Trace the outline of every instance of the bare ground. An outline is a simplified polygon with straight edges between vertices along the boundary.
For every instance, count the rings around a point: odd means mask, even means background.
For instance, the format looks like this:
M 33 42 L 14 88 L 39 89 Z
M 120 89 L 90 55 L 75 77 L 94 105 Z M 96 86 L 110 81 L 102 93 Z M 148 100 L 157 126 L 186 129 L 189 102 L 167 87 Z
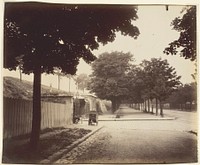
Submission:
M 37 151 L 33 151 L 29 146 L 29 142 L 28 141 L 27 136 L 19 138 L 16 138 L 8 140 L 4 140 L 3 145 L 3 158 L 2 162 L 5 163 L 37 163 L 46 158 L 47 158 L 54 153 L 68 146 L 78 139 L 82 138 L 84 136 L 90 132 L 91 132 L 91 130 L 80 128 L 61 128 L 57 129 L 51 129 L 44 133 L 41 137 L 39 142 L 39 146 Z

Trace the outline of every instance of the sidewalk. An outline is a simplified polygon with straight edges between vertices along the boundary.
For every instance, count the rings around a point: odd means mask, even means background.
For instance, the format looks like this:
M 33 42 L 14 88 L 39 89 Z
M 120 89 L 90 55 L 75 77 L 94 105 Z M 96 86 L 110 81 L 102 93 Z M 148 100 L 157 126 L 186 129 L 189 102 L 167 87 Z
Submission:
M 119 109 L 113 114 L 107 114 L 99 115 L 98 121 L 126 121 L 143 120 L 172 120 L 176 119 L 176 118 L 172 116 L 168 116 L 164 114 L 164 115 L 162 118 L 160 115 L 156 116 L 156 114 L 148 113 L 139 110 L 131 109 L 133 108 L 124 107 Z M 88 119 L 83 119 L 86 120 Z

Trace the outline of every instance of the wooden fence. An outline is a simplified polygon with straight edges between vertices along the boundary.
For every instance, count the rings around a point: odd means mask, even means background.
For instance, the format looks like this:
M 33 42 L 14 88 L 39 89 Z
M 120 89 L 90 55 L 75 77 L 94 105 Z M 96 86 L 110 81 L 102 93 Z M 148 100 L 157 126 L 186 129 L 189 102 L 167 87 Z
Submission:
M 8 138 L 17 136 L 27 134 L 31 132 L 32 124 L 32 101 L 29 101 L 20 99 L 4 98 L 3 113 L 3 120 L 4 138 Z M 66 126 L 70 124 L 72 124 L 73 108 L 73 102 L 64 104 L 59 103 L 43 102 L 41 104 L 42 108 L 41 109 L 41 129 L 59 127 Z

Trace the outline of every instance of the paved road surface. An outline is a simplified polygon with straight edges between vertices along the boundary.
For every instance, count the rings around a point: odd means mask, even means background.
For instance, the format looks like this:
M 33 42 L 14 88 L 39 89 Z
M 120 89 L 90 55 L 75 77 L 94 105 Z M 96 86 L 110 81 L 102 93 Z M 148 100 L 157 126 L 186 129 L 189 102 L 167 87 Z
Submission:
M 196 125 L 191 125 L 187 123 L 194 123 L 182 114 L 185 121 L 177 120 L 172 120 L 138 121 L 111 121 L 101 122 L 100 124 L 104 125 L 104 128 L 88 139 L 83 143 L 69 153 L 63 156 L 57 163 L 182 163 L 197 162 L 197 136 L 188 132 L 192 129 L 196 129 Z M 130 112 L 130 109 L 124 109 L 123 110 L 126 115 L 131 114 L 126 112 Z M 133 110 L 133 114 L 143 115 Z M 179 114 L 181 120 L 181 115 Z
M 197 112 L 188 112 L 182 111 L 170 110 L 166 110 L 163 112 L 167 115 L 165 116 L 171 116 L 176 117 L 176 120 L 174 120 L 174 123 L 180 127 L 181 128 L 185 130 L 192 130 L 197 132 L 198 119 L 198 115 Z

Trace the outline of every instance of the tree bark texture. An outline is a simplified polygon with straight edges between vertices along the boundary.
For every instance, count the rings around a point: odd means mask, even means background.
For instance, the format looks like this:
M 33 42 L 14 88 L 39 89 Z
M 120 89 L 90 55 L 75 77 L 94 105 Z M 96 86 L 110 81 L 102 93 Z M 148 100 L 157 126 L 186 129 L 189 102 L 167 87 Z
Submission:
M 150 102 L 148 98 L 148 112 L 150 112 Z
M 41 67 L 37 67 L 34 71 L 34 76 L 33 93 L 33 109 L 32 126 L 32 130 L 30 140 L 30 144 L 32 149 L 36 150 L 38 147 L 39 139 L 40 135 L 41 119 Z
M 112 112 L 114 113 L 115 112 L 117 108 L 117 104 L 116 99 L 113 99 L 111 100 L 112 104 Z
M 156 97 L 156 115 L 158 115 L 158 99 Z
M 161 100 L 159 101 L 160 103 L 160 114 L 163 118 L 163 105 Z
M 146 104 L 146 99 L 144 102 L 145 104 L 144 111 L 147 112 L 147 108 L 145 107 L 147 107 Z

